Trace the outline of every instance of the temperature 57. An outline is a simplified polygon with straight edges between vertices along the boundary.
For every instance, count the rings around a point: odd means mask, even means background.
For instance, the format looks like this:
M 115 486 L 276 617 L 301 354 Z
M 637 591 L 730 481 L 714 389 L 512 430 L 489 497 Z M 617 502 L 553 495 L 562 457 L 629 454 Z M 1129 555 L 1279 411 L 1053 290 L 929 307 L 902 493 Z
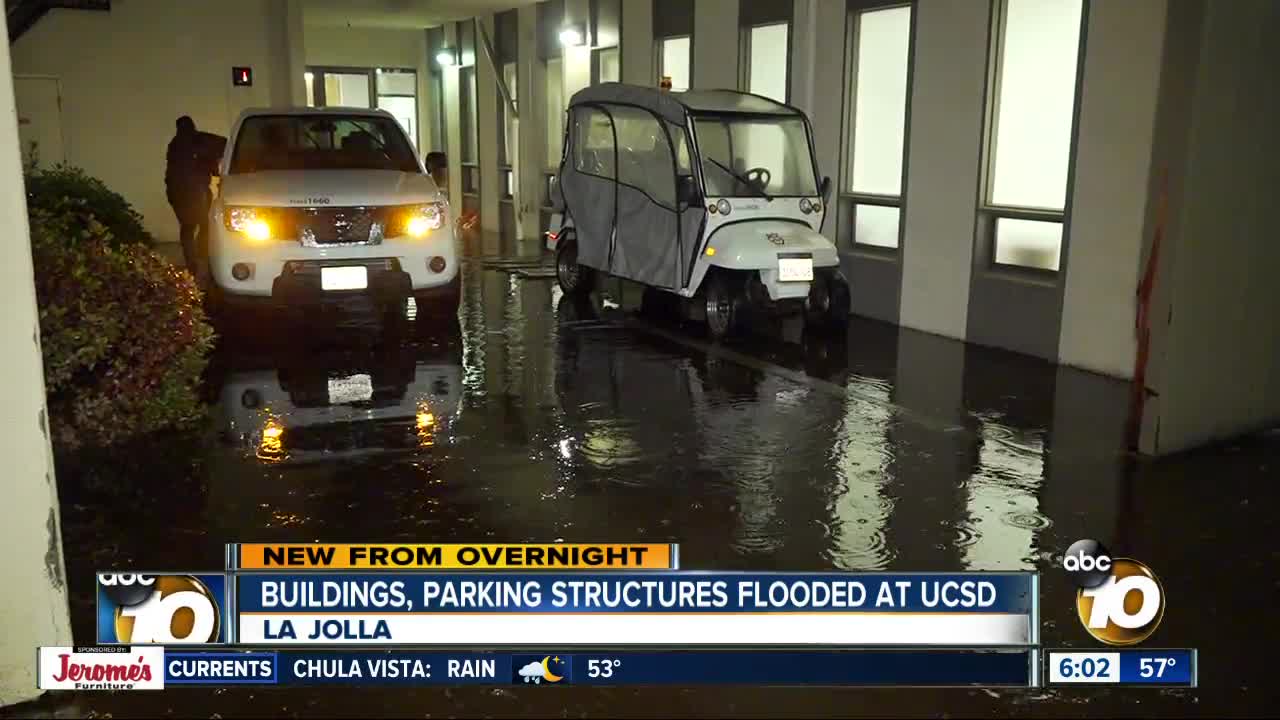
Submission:
M 1142 678 L 1159 678 L 1163 677 L 1166 668 L 1172 666 L 1176 665 L 1176 658 L 1144 658 L 1139 661 L 1139 673 Z
M 600 678 L 605 679 L 613 677 L 615 669 L 619 668 L 623 662 L 620 659 L 600 658 L 587 659 L 587 677 L 592 678 Z

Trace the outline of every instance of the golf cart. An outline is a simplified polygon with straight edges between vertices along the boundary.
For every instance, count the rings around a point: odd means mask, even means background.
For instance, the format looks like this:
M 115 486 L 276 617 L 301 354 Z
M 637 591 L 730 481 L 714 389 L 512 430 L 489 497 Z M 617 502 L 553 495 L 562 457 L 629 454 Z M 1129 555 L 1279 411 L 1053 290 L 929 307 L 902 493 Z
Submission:
M 808 118 L 797 109 L 760 96 L 728 90 L 668 91 L 609 82 L 580 90 L 571 98 L 562 160 L 555 191 L 556 212 L 547 233 L 547 246 L 556 253 L 557 280 L 567 294 L 583 294 L 591 291 L 596 272 L 636 281 L 656 290 L 693 300 L 693 314 L 703 307 L 710 335 L 719 339 L 739 329 L 753 312 L 804 311 L 807 326 L 841 332 L 847 325 L 850 297 L 834 245 L 820 234 L 830 189 L 830 178 L 819 179 Z

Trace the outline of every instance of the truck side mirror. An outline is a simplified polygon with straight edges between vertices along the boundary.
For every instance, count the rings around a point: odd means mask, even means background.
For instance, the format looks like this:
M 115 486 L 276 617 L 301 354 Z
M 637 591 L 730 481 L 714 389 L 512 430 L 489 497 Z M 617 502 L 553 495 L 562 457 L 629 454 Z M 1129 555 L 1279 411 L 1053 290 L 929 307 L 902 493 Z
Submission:
M 820 191 L 822 200 L 824 207 L 829 203 L 829 198 L 831 190 L 831 180 L 830 176 L 824 176 L 821 182 Z

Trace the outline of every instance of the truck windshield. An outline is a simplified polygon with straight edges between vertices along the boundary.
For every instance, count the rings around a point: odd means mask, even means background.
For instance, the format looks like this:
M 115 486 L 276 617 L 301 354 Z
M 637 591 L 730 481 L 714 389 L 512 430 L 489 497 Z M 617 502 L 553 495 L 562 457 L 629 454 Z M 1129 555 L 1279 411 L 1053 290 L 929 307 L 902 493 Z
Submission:
M 369 116 L 309 115 L 254 116 L 244 120 L 237 135 L 229 172 L 234 174 L 273 170 L 367 169 L 419 172 L 414 154 L 403 133 L 394 120 Z
M 801 118 L 709 116 L 694 118 L 694 125 L 706 186 L 706 193 L 708 197 L 763 196 L 817 196 L 816 176 L 810 153 L 806 127 Z

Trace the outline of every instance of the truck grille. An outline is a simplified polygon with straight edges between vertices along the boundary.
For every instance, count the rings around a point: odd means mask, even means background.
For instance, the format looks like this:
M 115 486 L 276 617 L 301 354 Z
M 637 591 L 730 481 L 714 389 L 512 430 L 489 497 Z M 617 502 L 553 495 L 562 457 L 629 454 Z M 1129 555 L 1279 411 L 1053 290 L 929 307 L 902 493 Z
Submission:
M 386 234 L 388 222 L 392 216 L 391 207 L 307 207 L 294 210 L 293 223 L 297 231 L 297 236 L 303 246 L 366 245 L 381 243 Z

